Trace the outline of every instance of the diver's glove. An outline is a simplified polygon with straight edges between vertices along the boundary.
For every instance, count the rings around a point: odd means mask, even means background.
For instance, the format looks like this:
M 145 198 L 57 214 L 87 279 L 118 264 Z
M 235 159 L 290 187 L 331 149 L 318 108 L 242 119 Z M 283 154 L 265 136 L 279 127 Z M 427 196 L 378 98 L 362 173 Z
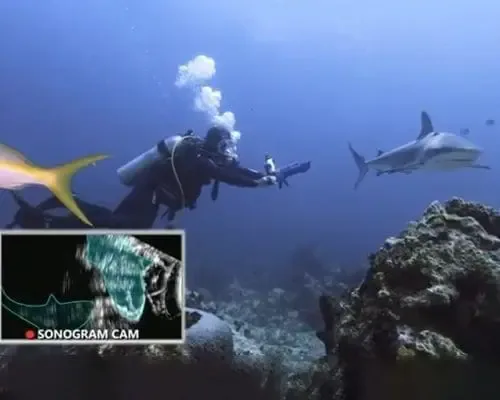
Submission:
M 275 185 L 277 182 L 277 180 L 275 176 L 265 176 L 257 180 L 258 185 L 256 186 L 261 187 L 266 187 Z

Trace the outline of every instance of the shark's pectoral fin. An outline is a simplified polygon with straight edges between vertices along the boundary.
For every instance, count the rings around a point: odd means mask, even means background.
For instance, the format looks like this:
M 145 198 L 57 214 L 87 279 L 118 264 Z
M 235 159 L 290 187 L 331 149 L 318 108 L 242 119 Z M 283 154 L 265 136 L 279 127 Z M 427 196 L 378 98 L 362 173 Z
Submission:
M 471 165 L 470 168 L 478 169 L 482 169 L 491 170 L 491 167 L 487 165 L 473 164 L 475 165 Z
M 400 168 L 394 168 L 394 169 L 381 172 L 382 173 L 390 174 L 399 173 L 410 174 L 423 165 L 424 164 L 416 164 L 416 165 Z
M 386 172 L 384 171 L 377 171 L 376 174 L 376 176 L 380 176 L 384 174 Z

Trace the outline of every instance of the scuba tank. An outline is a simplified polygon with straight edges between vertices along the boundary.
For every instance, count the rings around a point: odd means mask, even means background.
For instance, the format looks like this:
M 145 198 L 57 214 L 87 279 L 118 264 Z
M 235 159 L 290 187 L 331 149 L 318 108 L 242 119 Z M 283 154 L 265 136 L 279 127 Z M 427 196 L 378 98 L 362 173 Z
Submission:
M 176 135 L 163 140 L 153 147 L 117 169 L 117 173 L 121 183 L 127 186 L 135 186 L 145 175 L 153 167 L 161 163 L 164 163 L 168 161 L 172 152 L 175 147 L 184 137 L 180 135 Z

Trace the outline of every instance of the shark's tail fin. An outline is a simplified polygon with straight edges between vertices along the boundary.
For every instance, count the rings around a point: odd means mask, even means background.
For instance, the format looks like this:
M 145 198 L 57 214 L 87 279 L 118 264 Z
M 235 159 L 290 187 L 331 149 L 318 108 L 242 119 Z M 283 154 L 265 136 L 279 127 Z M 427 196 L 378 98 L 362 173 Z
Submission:
M 358 177 L 355 183 L 354 188 L 355 189 L 357 189 L 362 181 L 366 175 L 369 169 L 365 161 L 365 158 L 356 152 L 350 143 L 349 144 L 349 149 L 355 161 L 359 171 Z

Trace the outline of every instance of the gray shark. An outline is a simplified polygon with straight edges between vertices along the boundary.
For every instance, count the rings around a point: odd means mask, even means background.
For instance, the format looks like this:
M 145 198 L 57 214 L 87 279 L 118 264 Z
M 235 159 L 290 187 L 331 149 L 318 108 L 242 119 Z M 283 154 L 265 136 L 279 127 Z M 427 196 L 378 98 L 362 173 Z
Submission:
M 359 174 L 354 186 L 356 190 L 370 169 L 376 170 L 378 176 L 383 174 L 402 173 L 409 174 L 415 171 L 424 170 L 439 171 L 466 168 L 491 169 L 490 167 L 476 163 L 483 151 L 461 135 L 452 133 L 435 131 L 429 116 L 424 110 L 421 114 L 421 128 L 418 137 L 412 141 L 386 152 L 379 150 L 377 156 L 372 159 L 368 160 L 356 152 L 349 142 L 349 149 L 359 169 Z

